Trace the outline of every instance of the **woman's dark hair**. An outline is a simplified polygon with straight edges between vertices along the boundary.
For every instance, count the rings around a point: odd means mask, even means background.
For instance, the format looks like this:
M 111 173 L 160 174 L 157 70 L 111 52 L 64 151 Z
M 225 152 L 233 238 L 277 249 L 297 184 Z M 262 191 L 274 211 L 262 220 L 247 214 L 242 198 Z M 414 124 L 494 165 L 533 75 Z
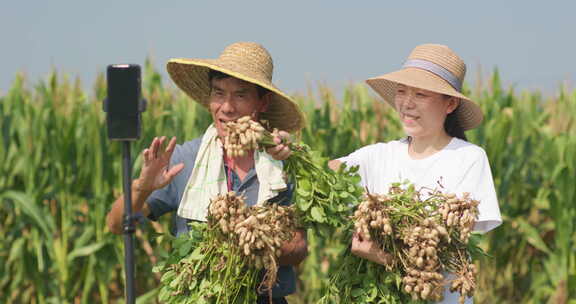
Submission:
M 222 72 L 210 69 L 208 74 L 209 82 L 211 85 L 213 79 L 217 79 L 217 80 L 226 78 L 233 77 L 233 76 L 226 74 Z M 269 92 L 271 92 L 269 90 L 258 85 L 256 85 L 258 96 L 261 98 Z
M 464 130 L 461 125 L 456 114 L 456 109 L 449 114 L 447 116 L 444 123 L 444 128 L 446 132 L 449 136 L 458 138 L 467 141 L 466 134 L 465 136 Z

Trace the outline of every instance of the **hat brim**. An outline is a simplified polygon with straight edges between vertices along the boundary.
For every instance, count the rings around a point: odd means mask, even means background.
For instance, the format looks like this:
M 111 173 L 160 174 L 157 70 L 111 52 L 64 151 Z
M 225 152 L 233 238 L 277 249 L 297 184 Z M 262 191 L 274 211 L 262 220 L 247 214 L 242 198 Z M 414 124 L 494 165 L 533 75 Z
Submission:
M 422 69 L 414 68 L 404 68 L 404 69 L 372 78 L 366 80 L 366 83 L 394 108 L 396 108 L 394 100 L 397 85 L 400 84 L 455 97 L 460 99 L 460 104 L 455 111 L 459 122 L 464 130 L 469 130 L 478 127 L 483 119 L 483 114 L 481 108 L 473 101 L 455 89 L 447 82 L 435 74 Z
M 267 110 L 261 114 L 261 119 L 268 121 L 270 127 L 291 132 L 295 132 L 301 130 L 305 124 L 305 116 L 295 101 L 267 80 L 254 78 L 246 75 L 233 66 L 229 66 L 217 59 L 187 59 L 179 58 L 169 60 L 167 67 L 168 72 L 174 83 L 190 97 L 197 102 L 208 108 L 210 89 L 210 85 L 208 77 L 210 70 L 218 71 L 231 76 L 260 86 L 268 90 L 273 93 L 273 98 Z

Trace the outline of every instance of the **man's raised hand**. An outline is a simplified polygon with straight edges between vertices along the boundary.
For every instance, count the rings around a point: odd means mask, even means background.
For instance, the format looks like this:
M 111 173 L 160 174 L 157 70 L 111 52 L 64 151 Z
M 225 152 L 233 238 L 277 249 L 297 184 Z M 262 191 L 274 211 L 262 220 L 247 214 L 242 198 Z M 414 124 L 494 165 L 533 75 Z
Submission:
M 184 168 L 184 164 L 180 163 L 170 168 L 170 160 L 176 145 L 176 138 L 173 136 L 165 149 L 163 149 L 166 138 L 167 137 L 163 136 L 161 137 L 155 137 L 149 147 L 143 151 L 143 164 L 138 183 L 137 189 L 143 191 L 150 192 L 161 188 L 165 186 Z

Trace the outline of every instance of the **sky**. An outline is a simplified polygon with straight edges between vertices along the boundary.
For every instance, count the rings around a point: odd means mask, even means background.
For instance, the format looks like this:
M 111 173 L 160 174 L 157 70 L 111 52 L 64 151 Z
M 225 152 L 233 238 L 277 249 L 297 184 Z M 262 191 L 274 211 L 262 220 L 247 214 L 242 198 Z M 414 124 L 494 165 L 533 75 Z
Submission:
M 18 72 L 24 72 L 30 86 L 45 78 L 53 70 L 80 78 L 85 88 L 90 89 L 98 73 L 104 72 L 107 65 L 114 63 L 134 63 L 143 65 L 147 57 L 151 58 L 155 66 L 164 76 L 164 84 L 173 85 L 165 71 L 165 64 L 171 57 L 216 58 L 228 44 L 238 41 L 252 41 L 260 43 L 268 49 L 274 60 L 274 83 L 289 94 L 304 92 L 321 84 L 340 90 L 350 84 L 398 69 L 415 46 L 425 43 L 438 43 L 447 45 L 463 58 L 468 68 L 466 81 L 473 84 L 479 76 L 484 79 L 497 67 L 505 84 L 521 90 L 541 90 L 545 95 L 556 94 L 561 83 L 575 89 L 576 73 L 576 1 L 338 1 L 293 0 L 289 1 L 107 1 L 8 1 L 4 0 L 0 7 L 0 96 L 6 93 Z

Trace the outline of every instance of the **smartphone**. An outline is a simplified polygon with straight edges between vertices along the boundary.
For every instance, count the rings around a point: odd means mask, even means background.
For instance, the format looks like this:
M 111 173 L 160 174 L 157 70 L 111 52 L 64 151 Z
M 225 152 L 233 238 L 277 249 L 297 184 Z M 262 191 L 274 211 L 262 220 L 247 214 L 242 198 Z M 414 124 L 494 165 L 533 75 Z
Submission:
M 108 138 L 112 140 L 125 141 L 132 141 L 140 138 L 141 126 L 141 113 L 143 110 L 143 102 L 141 94 L 141 70 L 139 65 L 131 64 L 114 64 L 107 67 L 107 98 L 105 102 L 104 109 L 107 114 L 107 119 Z

